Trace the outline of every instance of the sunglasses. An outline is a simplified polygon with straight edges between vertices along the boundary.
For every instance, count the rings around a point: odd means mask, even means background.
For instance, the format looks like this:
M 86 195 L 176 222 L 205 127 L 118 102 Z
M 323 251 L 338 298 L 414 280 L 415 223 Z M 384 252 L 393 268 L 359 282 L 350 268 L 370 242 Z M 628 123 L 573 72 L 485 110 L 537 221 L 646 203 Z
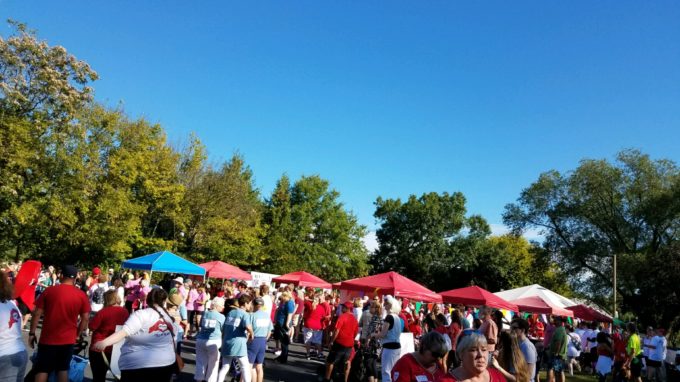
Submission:
M 482 335 L 481 331 L 474 329 L 465 329 L 460 333 L 456 343 L 459 344 L 460 344 L 461 340 L 466 337 L 471 335 L 474 334 Z

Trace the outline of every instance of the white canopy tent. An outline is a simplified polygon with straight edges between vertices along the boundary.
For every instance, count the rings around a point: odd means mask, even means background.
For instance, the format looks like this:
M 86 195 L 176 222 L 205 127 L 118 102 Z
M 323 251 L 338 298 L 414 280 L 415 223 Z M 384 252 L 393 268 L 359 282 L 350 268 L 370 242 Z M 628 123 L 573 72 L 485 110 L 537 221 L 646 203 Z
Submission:
M 511 302 L 520 298 L 524 298 L 528 297 L 537 296 L 548 302 L 561 308 L 565 308 L 576 305 L 577 303 L 548 289 L 537 284 L 533 284 L 527 286 L 494 293 L 498 296 L 507 301 Z

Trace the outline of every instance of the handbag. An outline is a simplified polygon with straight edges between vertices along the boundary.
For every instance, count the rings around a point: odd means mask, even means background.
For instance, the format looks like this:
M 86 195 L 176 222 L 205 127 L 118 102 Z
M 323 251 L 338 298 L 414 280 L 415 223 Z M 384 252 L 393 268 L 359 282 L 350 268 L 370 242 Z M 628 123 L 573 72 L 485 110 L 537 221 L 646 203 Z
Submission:
M 175 340 L 175 336 L 173 324 L 168 322 L 163 315 L 159 312 L 159 314 L 168 327 L 168 329 L 170 332 L 172 337 L 173 343 L 173 350 L 175 354 L 176 358 L 175 363 L 175 374 L 179 374 L 184 367 L 185 365 L 183 359 L 182 359 L 180 354 L 177 353 L 177 345 Z

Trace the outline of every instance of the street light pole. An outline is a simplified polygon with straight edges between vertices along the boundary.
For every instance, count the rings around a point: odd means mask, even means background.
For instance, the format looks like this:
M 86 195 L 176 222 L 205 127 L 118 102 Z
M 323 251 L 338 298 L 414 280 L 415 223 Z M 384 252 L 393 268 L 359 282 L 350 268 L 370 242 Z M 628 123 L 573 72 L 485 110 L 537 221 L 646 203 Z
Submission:
M 613 256 L 613 312 L 614 318 L 618 318 L 617 305 L 617 288 L 616 290 L 617 282 L 617 256 L 615 253 Z

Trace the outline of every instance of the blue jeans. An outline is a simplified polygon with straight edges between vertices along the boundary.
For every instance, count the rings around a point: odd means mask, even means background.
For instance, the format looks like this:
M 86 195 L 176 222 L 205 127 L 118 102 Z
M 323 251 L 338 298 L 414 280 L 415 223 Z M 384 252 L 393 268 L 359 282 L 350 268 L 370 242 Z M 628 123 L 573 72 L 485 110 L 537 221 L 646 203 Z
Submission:
M 26 373 L 26 368 L 28 360 L 28 354 L 26 350 L 13 354 L 0 357 L 0 381 L 13 381 L 22 382 Z

